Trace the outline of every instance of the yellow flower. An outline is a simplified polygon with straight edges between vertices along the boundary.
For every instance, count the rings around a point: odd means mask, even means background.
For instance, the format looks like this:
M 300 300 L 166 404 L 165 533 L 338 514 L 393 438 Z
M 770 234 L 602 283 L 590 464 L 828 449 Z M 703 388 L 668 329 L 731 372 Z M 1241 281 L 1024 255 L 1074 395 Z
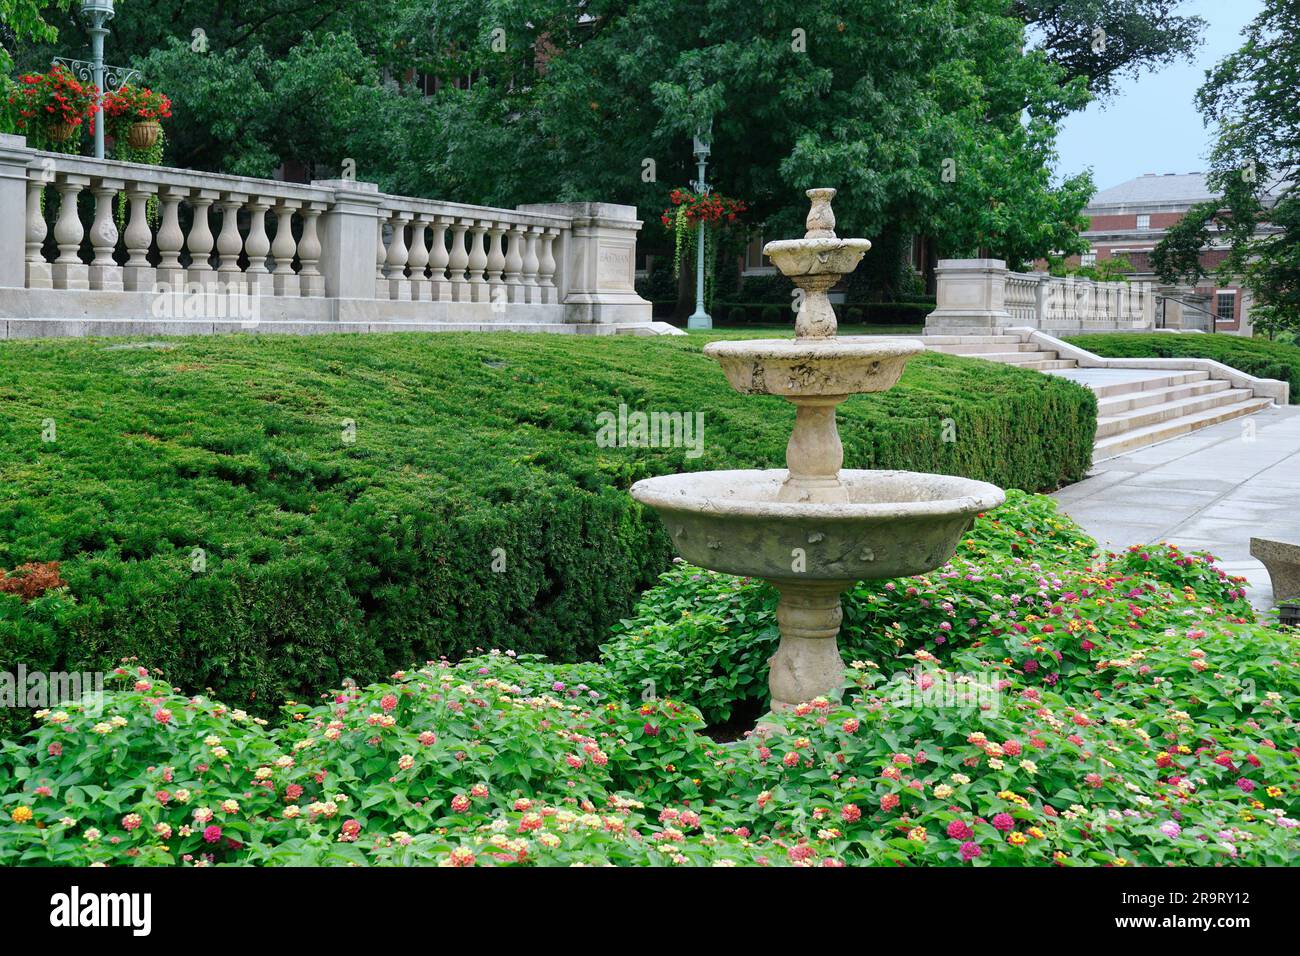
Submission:
M 1008 842 L 1017 846 L 1023 845 L 1028 842 L 1028 838 L 1023 833 L 1017 832 L 1013 832 L 1008 835 Z
M 1273 798 L 1280 798 L 1283 794 L 1283 790 L 1277 786 L 1271 786 L 1266 789 L 1267 795 Z
M 926 837 L 927 833 L 924 827 L 919 826 L 910 830 L 907 835 L 908 839 L 918 843 L 922 843 L 926 842 Z
M 11 817 L 14 823 L 21 824 L 29 822 L 33 816 L 32 808 L 22 805 L 18 805 L 11 813 Z

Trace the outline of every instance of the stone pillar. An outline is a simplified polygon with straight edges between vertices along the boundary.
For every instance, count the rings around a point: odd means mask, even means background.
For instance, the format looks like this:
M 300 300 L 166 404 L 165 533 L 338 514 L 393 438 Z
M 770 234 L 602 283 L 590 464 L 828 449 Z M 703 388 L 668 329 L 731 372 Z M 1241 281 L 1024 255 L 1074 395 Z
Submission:
M 437 216 L 432 223 L 429 266 L 431 282 L 431 298 L 435 301 L 447 302 L 452 300 L 451 284 L 447 277 L 447 269 L 449 258 L 446 242 L 446 231 L 450 220 L 442 216 Z
M 249 263 L 246 273 L 250 294 L 261 295 L 273 295 L 274 284 L 271 273 L 267 266 L 267 258 L 271 250 L 271 242 L 266 229 L 266 212 L 276 204 L 274 198 L 254 196 L 248 205 L 250 220 L 249 232 L 245 244 L 245 250 Z
M 426 236 L 429 223 L 427 215 L 414 215 L 411 221 L 411 239 L 408 252 L 408 267 L 410 274 L 411 300 L 420 301 L 429 300 L 431 285 L 426 275 L 429 259 L 429 249 Z
M 28 175 L 26 242 L 26 284 L 28 288 L 52 288 L 52 273 L 50 263 L 46 261 L 42 250 L 48 231 L 47 223 L 41 204 L 46 183 L 44 169 L 30 169 Z
M 186 238 L 186 247 L 191 259 L 187 272 L 188 283 L 198 286 L 201 293 L 215 292 L 217 276 L 211 261 L 214 239 L 210 225 L 210 210 L 219 193 L 209 190 L 196 190 L 189 201 L 193 215 L 190 229 Z
M 1012 324 L 1011 315 L 1005 310 L 1005 284 L 1008 270 L 1004 261 L 993 259 L 940 259 L 936 268 L 937 290 L 937 309 L 926 318 L 925 334 L 996 334 L 998 330 Z
M 164 286 L 173 291 L 183 291 L 185 284 L 185 270 L 180 266 L 179 254 L 184 245 L 185 238 L 179 225 L 179 205 L 189 192 L 185 187 L 165 186 L 160 191 L 161 214 L 156 239 L 160 260 L 157 269 L 157 280 L 160 286 Z
M 1037 283 L 1035 291 L 1035 315 L 1034 328 L 1044 329 L 1050 306 L 1051 275 L 1046 272 L 1036 273 Z
M 637 218 L 637 207 L 605 203 L 555 203 L 518 206 L 518 210 L 526 214 L 561 218 L 569 221 L 568 232 L 562 232 L 558 249 L 556 282 L 565 311 L 565 322 L 577 324 L 648 324 L 652 321 L 651 304 L 636 293 L 634 286 L 637 234 L 642 224 Z M 545 225 L 563 230 L 564 222 L 552 222 Z
M 148 220 L 148 201 L 156 191 L 156 187 L 137 183 L 128 186 L 127 193 L 129 208 L 129 218 L 123 235 L 129 258 L 123 269 L 123 282 L 127 291 L 153 292 L 156 284 L 156 269 L 148 262 L 148 255 L 153 236 Z
M 376 221 L 380 199 L 377 184 L 347 180 L 312 181 L 313 186 L 333 189 L 333 201 L 322 217 L 322 252 L 319 268 L 324 277 L 324 292 L 327 297 L 351 299 L 373 299 L 376 291 L 375 274 L 378 237 Z
M 329 209 L 328 204 L 321 202 L 312 202 L 304 205 L 302 212 L 302 234 L 297 246 L 297 253 L 300 265 L 298 275 L 301 297 L 322 297 L 326 294 L 324 278 L 319 267 L 322 254 L 322 245 L 319 237 L 318 226 L 320 216 Z
M 118 230 L 113 218 L 113 207 L 118 191 L 126 185 L 123 180 L 99 179 L 92 186 L 95 202 L 94 218 L 91 229 L 91 242 L 94 254 L 89 270 L 90 287 L 95 290 L 110 291 L 123 291 L 124 287 L 122 269 L 116 263 L 113 257 L 118 239 Z
M 287 297 L 296 297 L 300 295 L 300 281 L 292 266 L 297 246 L 293 236 L 292 225 L 294 213 L 300 206 L 300 202 L 289 200 L 279 200 L 275 206 L 276 226 L 275 237 L 270 250 L 275 264 L 273 274 L 273 291 L 276 296 Z
M 83 237 L 83 228 L 78 212 L 78 197 L 81 191 L 90 185 L 89 177 L 64 175 L 59 177 L 56 187 L 59 197 L 59 213 L 54 226 L 54 235 L 60 254 L 53 264 L 52 271 L 54 287 L 60 289 L 89 290 L 89 269 L 81 260 L 78 254 Z
M 412 285 L 406 277 L 406 269 L 409 258 L 409 253 L 406 241 L 406 227 L 412 218 L 410 214 L 399 210 L 392 210 L 388 222 L 390 229 L 390 238 L 386 253 L 386 262 L 388 269 L 388 297 L 395 301 L 410 301 L 412 297 Z
M 27 253 L 29 238 L 29 175 L 27 167 L 32 158 L 32 151 L 26 148 L 25 137 L 0 134 L 0 287 L 24 287 L 27 283 L 29 270 Z M 40 170 L 34 170 L 36 186 L 45 184 Z M 45 278 L 45 271 L 37 268 L 38 278 Z

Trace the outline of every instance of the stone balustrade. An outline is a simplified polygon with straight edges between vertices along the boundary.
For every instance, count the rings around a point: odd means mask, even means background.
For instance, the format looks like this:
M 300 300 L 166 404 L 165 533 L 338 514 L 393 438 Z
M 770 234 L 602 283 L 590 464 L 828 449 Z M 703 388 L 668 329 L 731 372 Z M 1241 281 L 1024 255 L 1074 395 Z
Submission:
M 62 155 L 29 149 L 21 137 L 0 136 L 0 336 L 197 332 L 256 327 L 263 331 L 305 332 L 395 329 L 625 332 L 666 332 L 631 286 L 639 226 L 634 207 L 595 203 L 548 204 L 511 210 L 383 194 L 372 184 L 347 180 L 316 181 L 308 185 Z
M 932 334 L 988 334 L 1008 327 L 1027 327 L 1059 332 L 1150 330 L 1155 326 L 1155 297 L 1152 284 L 1145 281 L 1119 282 L 1099 282 L 1074 276 L 1054 277 L 1046 273 L 1019 273 L 1009 271 L 1002 260 L 978 259 L 970 260 L 940 260 L 937 269 L 937 309 L 927 317 L 926 332 Z

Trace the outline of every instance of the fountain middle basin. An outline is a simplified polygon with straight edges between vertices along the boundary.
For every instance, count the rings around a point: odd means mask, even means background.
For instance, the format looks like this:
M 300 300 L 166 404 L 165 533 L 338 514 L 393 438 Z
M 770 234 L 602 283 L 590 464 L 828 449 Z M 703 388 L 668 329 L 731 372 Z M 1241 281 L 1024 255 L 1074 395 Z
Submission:
M 675 548 L 690 563 L 731 574 L 774 579 L 817 580 L 846 582 L 921 574 L 944 564 L 976 514 L 1000 505 L 1004 493 L 992 484 L 958 477 L 905 471 L 843 470 L 837 474 L 848 501 L 831 503 L 790 502 L 778 499 L 789 472 L 785 469 L 716 471 L 659 476 L 638 481 L 630 491 L 635 499 L 655 509 L 665 523 Z

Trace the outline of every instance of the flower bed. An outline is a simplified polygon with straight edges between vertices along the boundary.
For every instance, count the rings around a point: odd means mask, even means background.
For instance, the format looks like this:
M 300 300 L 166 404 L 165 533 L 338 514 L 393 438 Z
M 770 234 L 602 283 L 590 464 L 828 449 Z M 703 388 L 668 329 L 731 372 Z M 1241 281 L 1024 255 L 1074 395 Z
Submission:
M 1293 635 L 1251 623 L 1237 585 L 1203 559 L 1163 547 L 1101 558 L 1043 499 L 1026 499 L 979 521 L 952 565 L 931 574 L 859 590 L 849 599 L 849 618 L 891 622 L 848 639 L 874 656 L 854 665 L 845 702 L 809 701 L 769 732 L 723 747 L 705 736 L 699 710 L 673 699 L 637 700 L 628 663 L 564 665 L 494 653 L 454 664 L 437 662 L 369 687 L 332 692 L 315 705 L 290 703 L 276 727 L 203 696 L 182 696 L 147 670 L 123 667 L 100 715 L 72 706 L 44 714 L 34 734 L 0 750 L 0 864 L 440 864 L 985 865 L 1284 864 L 1300 851 L 1296 721 L 1288 708 L 1300 694 L 1300 646 Z M 750 620 L 732 613 L 733 626 L 711 639 L 732 643 L 736 659 L 766 659 Z M 699 605 L 714 605 L 728 586 L 749 601 L 752 584 L 679 568 L 699 585 Z M 679 613 L 664 625 L 690 644 L 691 624 Z

